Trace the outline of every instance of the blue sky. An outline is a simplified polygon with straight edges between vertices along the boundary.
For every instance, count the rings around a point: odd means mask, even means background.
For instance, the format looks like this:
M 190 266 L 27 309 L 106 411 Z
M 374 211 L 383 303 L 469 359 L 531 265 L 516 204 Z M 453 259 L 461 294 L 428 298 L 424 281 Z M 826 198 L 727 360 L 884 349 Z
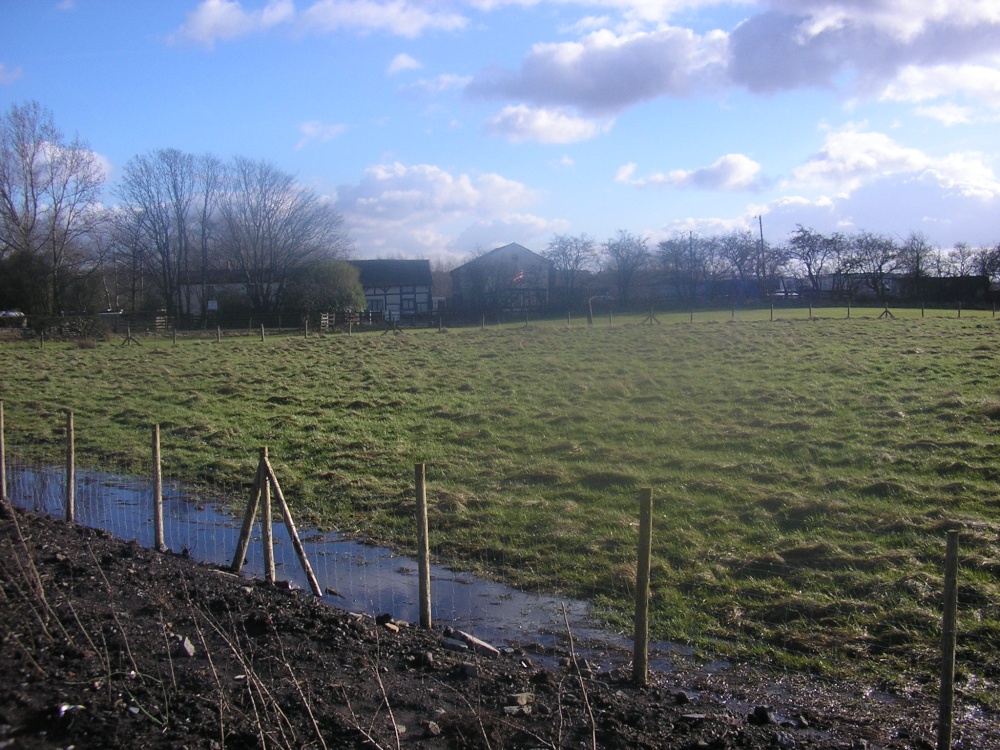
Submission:
M 977 246 L 1000 243 L 1000 2 L 993 0 L 188 0 L 0 0 L 0 109 L 34 99 L 49 109 L 66 135 L 78 134 L 100 156 L 111 187 L 130 158 L 161 148 L 268 159 L 332 201 L 346 218 L 359 257 L 417 257 L 459 260 L 474 250 L 514 242 L 542 251 L 554 234 L 582 234 L 604 241 L 621 229 L 648 237 L 651 245 L 678 232 L 711 235 L 763 224 L 768 240 L 781 243 L 798 222 L 823 232 L 865 229 L 899 236 L 918 231 L 943 248 L 962 241 Z

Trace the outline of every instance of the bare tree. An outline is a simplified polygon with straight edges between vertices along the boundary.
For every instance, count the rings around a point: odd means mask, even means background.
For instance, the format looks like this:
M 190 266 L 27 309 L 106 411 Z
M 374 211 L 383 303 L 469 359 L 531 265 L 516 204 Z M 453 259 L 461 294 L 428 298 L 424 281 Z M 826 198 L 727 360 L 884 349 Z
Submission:
M 541 255 L 552 261 L 567 302 L 572 300 L 577 281 L 581 272 L 593 266 L 597 259 L 597 247 L 595 241 L 584 233 L 578 236 L 556 235 Z
M 222 227 L 221 241 L 227 262 L 242 275 L 252 308 L 258 314 L 275 312 L 281 309 L 290 273 L 297 268 L 317 260 L 343 258 L 349 255 L 350 247 L 342 216 L 313 192 L 297 184 L 292 175 L 284 172 L 268 161 L 236 157 L 229 165 L 226 183 L 220 195 L 219 211 Z
M 688 305 L 693 305 L 697 299 L 699 286 L 708 279 L 710 259 L 714 251 L 714 241 L 710 238 L 695 237 L 690 232 L 685 236 L 677 235 L 658 244 L 657 257 L 666 282 L 672 287 L 678 300 Z
M 647 239 L 620 229 L 616 238 L 611 238 L 602 245 L 602 254 L 604 269 L 611 274 L 614 279 L 620 301 L 625 307 L 629 303 L 636 274 L 648 266 L 651 256 L 647 246 Z
M 64 273 L 74 265 L 86 263 L 86 254 L 81 251 L 87 236 L 99 223 L 101 215 L 98 206 L 104 175 L 95 155 L 78 136 L 68 142 L 55 125 L 50 111 L 33 101 L 20 106 L 14 105 L 0 120 L 0 260 L 9 254 L 20 253 L 43 262 L 48 280 L 45 306 L 51 315 L 60 309 Z
M 957 242 L 948 253 L 947 258 L 947 263 L 950 273 L 949 275 L 959 277 L 970 275 L 975 267 L 975 250 L 965 242 Z
M 126 164 L 123 177 L 116 190 L 124 211 L 123 218 L 133 224 L 128 231 L 145 250 L 154 263 L 156 284 L 168 311 L 173 314 L 183 311 L 181 292 L 181 281 L 190 264 L 190 246 L 189 223 L 191 212 L 196 196 L 195 157 L 175 149 L 162 149 L 132 159 Z
M 880 301 L 884 301 L 888 293 L 888 277 L 897 270 L 899 263 L 899 246 L 891 237 L 867 231 L 861 231 L 851 237 L 850 244 L 854 266 L 863 276 L 865 282 Z
M 820 278 L 829 273 L 835 273 L 846 245 L 845 238 L 839 233 L 826 235 L 799 224 L 788 241 L 791 261 L 797 261 L 804 271 L 814 293 L 820 293 Z
M 201 290 L 199 297 L 201 302 L 200 314 L 204 320 L 208 312 L 207 278 L 211 265 L 211 254 L 217 207 L 225 180 L 225 164 L 212 154 L 205 154 L 197 159 L 196 168 L 196 177 L 199 193 L 195 218 L 198 248 L 200 258 L 199 271 Z

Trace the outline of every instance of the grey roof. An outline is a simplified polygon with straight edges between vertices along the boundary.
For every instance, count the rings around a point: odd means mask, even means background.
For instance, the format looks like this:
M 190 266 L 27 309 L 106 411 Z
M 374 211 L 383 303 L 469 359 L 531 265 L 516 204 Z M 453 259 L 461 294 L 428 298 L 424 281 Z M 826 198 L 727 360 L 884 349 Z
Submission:
M 348 262 L 359 269 L 361 285 L 365 287 L 412 286 L 432 286 L 432 280 L 430 264 L 428 260 L 376 259 L 374 260 L 352 260 Z
M 509 243 L 509 244 L 496 248 L 477 257 L 458 267 L 456 271 L 485 261 L 497 255 L 512 254 L 527 254 L 534 257 L 543 264 L 554 265 L 552 261 L 544 257 L 517 243 Z

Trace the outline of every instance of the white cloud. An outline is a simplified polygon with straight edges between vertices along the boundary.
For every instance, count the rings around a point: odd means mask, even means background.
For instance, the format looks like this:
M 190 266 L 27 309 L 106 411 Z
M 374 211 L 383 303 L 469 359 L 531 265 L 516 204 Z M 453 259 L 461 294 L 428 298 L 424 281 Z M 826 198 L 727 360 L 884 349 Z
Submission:
M 971 123 L 974 119 L 973 113 L 971 108 L 949 103 L 944 103 L 946 104 L 918 107 L 914 110 L 916 114 L 933 119 L 937 120 L 946 126 L 951 126 Z
M 395 56 L 390 63 L 387 69 L 387 74 L 392 75 L 408 70 L 420 69 L 423 65 L 409 54 L 402 53 Z
M 265 31 L 279 24 L 289 22 L 294 18 L 295 10 L 292 0 L 270 0 L 263 9 L 251 11 L 245 10 L 240 0 L 203 0 L 193 12 L 189 13 L 185 22 L 172 38 L 176 40 L 185 40 L 203 44 L 211 48 L 217 40 L 225 40 Z
M 971 101 L 976 101 L 1000 110 L 1000 68 L 978 65 L 966 64 L 962 65 L 938 65 L 925 67 L 907 66 L 902 69 L 896 79 L 887 85 L 881 95 L 881 100 L 916 103 L 960 95 Z
M 0 85 L 12 84 L 23 76 L 23 71 L 21 67 L 9 68 L 5 63 L 0 63 Z
M 517 237 L 526 239 L 552 223 L 523 211 L 541 198 L 538 194 L 523 184 L 497 174 L 454 174 L 437 166 L 425 164 L 409 165 L 393 162 L 369 167 L 359 183 L 337 187 L 337 209 L 344 215 L 360 254 L 370 257 L 397 254 L 435 256 L 452 251 L 466 254 L 473 246 L 455 249 L 456 238 L 480 228 L 518 227 Z
M 715 161 L 712 165 L 692 170 L 675 169 L 665 174 L 661 172 L 640 178 L 634 177 L 637 167 L 633 162 L 618 169 L 614 181 L 641 188 L 670 186 L 684 188 L 696 188 L 720 191 L 732 191 L 754 189 L 762 186 L 757 176 L 761 168 L 760 164 L 742 154 L 728 154 Z
M 726 35 L 716 32 L 701 36 L 687 29 L 668 27 L 654 32 L 621 35 L 605 30 L 593 33 L 576 42 L 536 44 L 522 62 L 518 72 L 490 69 L 480 72 L 466 90 L 470 95 L 516 99 L 541 107 L 571 106 L 592 114 L 610 114 L 642 101 L 666 95 L 683 96 L 711 87 L 720 82 L 725 63 Z
M 805 86 L 837 88 L 847 82 L 864 95 L 876 94 L 908 67 L 914 70 L 994 59 L 1000 40 L 1000 6 L 992 0 L 933 0 L 768 0 L 768 9 L 749 18 L 730 33 L 730 80 L 754 92 L 770 92 Z
M 321 31 L 355 30 L 364 33 L 385 32 L 409 38 L 414 38 L 429 30 L 455 31 L 467 26 L 467 19 L 459 14 L 436 9 L 431 5 L 403 0 L 320 0 L 304 11 L 303 18 L 306 28 Z
M 299 150 L 313 142 L 324 142 L 332 140 L 342 134 L 347 130 L 347 126 L 343 124 L 324 124 L 318 120 L 311 120 L 301 123 L 298 129 L 302 135 L 295 147 L 295 150 Z
M 588 140 L 610 129 L 612 122 L 599 123 L 575 116 L 561 109 L 535 109 L 522 105 L 506 107 L 487 122 L 487 131 L 493 134 L 505 137 L 514 142 L 532 141 L 549 144 L 567 144 Z
M 401 92 L 425 95 L 435 95 L 454 90 L 464 89 L 472 79 L 470 77 L 451 74 L 443 74 L 433 78 L 420 80 L 400 88 Z
M 986 196 L 1000 195 L 1000 183 L 985 162 L 983 155 L 975 152 L 956 152 L 943 157 L 933 157 L 917 149 L 901 145 L 885 134 L 863 130 L 853 124 L 827 134 L 824 146 L 809 161 L 794 170 L 791 178 L 785 186 L 795 190 L 814 189 L 847 195 L 863 187 L 893 176 L 931 181 L 950 191 L 956 191 L 962 194 Z

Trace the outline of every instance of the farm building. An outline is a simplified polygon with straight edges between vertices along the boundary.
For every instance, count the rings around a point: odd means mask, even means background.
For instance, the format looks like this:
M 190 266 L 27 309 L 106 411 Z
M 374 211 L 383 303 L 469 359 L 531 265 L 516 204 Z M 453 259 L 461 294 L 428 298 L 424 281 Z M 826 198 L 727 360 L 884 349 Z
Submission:
M 520 313 L 541 310 L 549 304 L 554 274 L 554 264 L 549 260 L 516 243 L 511 243 L 488 252 L 451 271 L 453 297 L 451 304 L 453 309 L 467 311 L 487 311 Z
M 404 320 L 429 316 L 432 311 L 432 278 L 429 260 L 405 260 L 380 259 L 376 260 L 354 260 L 348 262 L 359 269 L 361 282 L 367 302 L 367 310 L 376 315 L 382 314 L 388 319 Z

